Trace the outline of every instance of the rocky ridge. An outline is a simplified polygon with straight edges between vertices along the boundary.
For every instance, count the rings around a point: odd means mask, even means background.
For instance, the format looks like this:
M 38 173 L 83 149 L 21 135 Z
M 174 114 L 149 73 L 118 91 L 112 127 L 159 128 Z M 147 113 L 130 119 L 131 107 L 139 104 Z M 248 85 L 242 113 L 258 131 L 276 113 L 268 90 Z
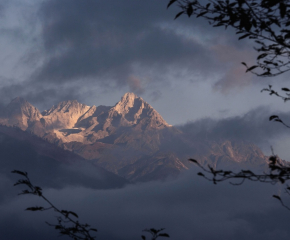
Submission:
M 133 181 L 146 181 L 174 176 L 187 169 L 191 166 L 187 159 L 191 157 L 198 159 L 204 164 L 209 163 L 215 167 L 249 163 L 256 166 L 264 165 L 267 159 L 260 150 L 252 144 L 241 142 L 235 142 L 227 140 L 215 141 L 204 141 L 196 140 L 167 123 L 156 110 L 141 98 L 132 93 L 126 93 L 114 107 L 104 106 L 89 106 L 79 103 L 75 100 L 62 102 L 41 113 L 33 106 L 22 98 L 16 98 L 7 106 L 5 111 L 0 117 L 0 125 L 17 127 L 24 131 L 27 131 L 57 145 L 62 148 L 73 152 L 114 173 Z

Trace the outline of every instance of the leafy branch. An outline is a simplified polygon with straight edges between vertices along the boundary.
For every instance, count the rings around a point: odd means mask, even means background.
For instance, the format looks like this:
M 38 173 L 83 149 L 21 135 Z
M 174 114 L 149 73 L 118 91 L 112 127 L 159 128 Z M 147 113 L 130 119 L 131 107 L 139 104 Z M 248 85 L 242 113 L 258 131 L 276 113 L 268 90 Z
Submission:
M 289 101 L 290 99 L 290 89 L 285 87 L 281 89 L 281 90 L 285 92 L 285 94 L 284 96 L 280 94 L 276 91 L 272 89 L 272 85 L 269 85 L 268 88 L 265 88 L 260 91 L 263 92 L 265 91 L 270 93 L 269 94 L 270 96 L 274 95 L 280 98 L 285 102 Z M 279 116 L 275 115 L 272 115 L 269 117 L 269 121 L 274 121 L 282 123 L 285 127 L 290 128 L 290 126 L 285 123 L 281 120 Z
M 94 240 L 96 236 L 91 236 L 92 232 L 96 232 L 97 229 L 89 227 L 91 226 L 87 224 L 82 224 L 77 220 L 78 216 L 74 211 L 61 210 L 54 205 L 43 195 L 42 190 L 39 186 L 36 186 L 32 184 L 28 176 L 27 172 L 17 171 L 19 170 L 15 170 L 11 172 L 22 176 L 24 178 L 18 180 L 13 186 L 21 185 L 25 185 L 27 188 L 17 195 L 24 195 L 29 194 L 38 196 L 44 200 L 50 206 L 45 208 L 41 206 L 30 207 L 25 210 L 32 211 L 44 211 L 52 209 L 60 215 L 57 218 L 57 223 L 53 224 L 46 222 L 48 225 L 53 227 L 60 232 L 61 235 L 66 235 L 70 237 L 75 240 Z
M 257 46 L 255 49 L 258 53 L 255 65 L 249 66 L 245 63 L 241 63 L 246 66 L 246 72 L 250 71 L 258 76 L 267 77 L 277 76 L 290 70 L 290 32 L 289 28 L 290 22 L 290 7 L 289 0 L 208 0 L 204 1 L 196 0 L 170 0 L 167 6 L 169 8 L 172 4 L 176 4 L 182 10 L 176 14 L 175 19 L 182 15 L 193 16 L 204 18 L 214 27 L 232 27 L 239 36 L 239 40 L 248 38 L 254 40 Z
M 229 171 L 221 170 L 216 170 L 209 165 L 206 167 L 202 166 L 197 160 L 193 159 L 188 160 L 194 163 L 203 170 L 203 172 L 199 172 L 198 175 L 216 184 L 219 182 L 230 180 L 240 180 L 238 183 L 230 181 L 230 184 L 235 185 L 239 185 L 243 184 L 246 179 L 251 181 L 258 182 L 269 183 L 273 185 L 277 183 L 285 184 L 290 178 L 290 169 L 289 165 L 285 165 L 277 156 L 273 154 L 273 155 L 269 157 L 269 172 L 264 172 L 261 174 L 257 174 L 249 170 L 242 170 L 238 172 Z M 274 195 L 272 196 L 279 200 L 282 205 L 290 211 L 290 208 L 286 205 L 285 205 L 280 196 Z M 290 194 L 290 186 L 286 185 L 285 189 L 285 193 Z
M 164 228 L 158 229 L 150 228 L 152 229 L 144 229 L 143 232 L 147 232 L 151 234 L 151 240 L 155 240 L 159 237 L 165 237 L 169 238 L 170 237 L 167 233 L 163 233 L 161 232 L 165 229 Z M 146 237 L 143 235 L 141 236 L 142 240 L 146 240 Z
M 76 219 L 78 219 L 78 215 L 74 212 L 65 210 L 61 210 L 53 204 L 43 195 L 42 190 L 39 186 L 36 186 L 32 184 L 28 176 L 27 172 L 23 172 L 18 170 L 15 170 L 11 172 L 22 176 L 24 178 L 18 180 L 13 186 L 21 185 L 25 185 L 27 188 L 17 195 L 32 194 L 41 197 L 44 201 L 48 203 L 49 207 L 45 208 L 41 206 L 29 207 L 25 210 L 32 211 L 44 211 L 52 209 L 60 215 L 56 218 L 58 223 L 54 224 L 46 222 L 48 225 L 53 227 L 60 232 L 61 235 L 66 235 L 70 237 L 75 240 L 93 240 L 97 237 L 91 235 L 91 232 L 97 232 L 97 229 L 91 227 L 87 224 L 83 224 L 79 223 Z M 151 233 L 151 240 L 155 240 L 160 237 L 165 237 L 169 238 L 168 234 L 163 232 L 164 228 L 158 229 L 151 228 L 143 230 L 143 232 Z M 146 238 L 143 234 L 141 239 L 146 240 Z

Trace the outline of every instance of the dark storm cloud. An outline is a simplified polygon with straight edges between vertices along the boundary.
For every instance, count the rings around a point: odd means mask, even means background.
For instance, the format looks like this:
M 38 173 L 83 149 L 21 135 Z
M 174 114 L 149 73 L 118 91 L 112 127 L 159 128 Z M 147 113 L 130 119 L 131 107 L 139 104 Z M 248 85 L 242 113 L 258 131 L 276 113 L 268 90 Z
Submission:
M 23 82 L 25 83 L 17 83 L 6 86 L 0 88 L 0 92 L 1 98 L 0 107 L 3 105 L 7 105 L 11 100 L 17 97 L 22 97 L 28 101 L 36 106 L 41 111 L 50 108 L 54 104 L 56 104 L 61 101 L 67 100 L 78 99 L 80 94 L 78 87 L 74 86 L 65 86 L 61 85 L 56 87 L 48 87 L 47 85 L 39 83 L 29 83 Z
M 94 78 L 94 81 L 104 81 L 111 79 L 122 85 L 126 85 L 130 75 L 134 73 L 134 66 L 137 65 L 147 69 L 153 69 L 158 72 L 174 68 L 178 69 L 187 68 L 198 70 L 211 61 L 207 54 L 207 48 L 196 42 L 178 36 L 173 30 L 165 29 L 160 26 L 163 22 L 173 21 L 174 14 L 170 11 L 166 11 L 166 1 L 148 1 L 144 3 L 140 1 L 74 1 L 57 1 L 53 0 L 44 2 L 41 8 L 42 35 L 45 48 L 46 60 L 43 66 L 35 73 L 34 78 L 38 81 L 51 81 L 57 83 L 71 81 L 77 79 Z
M 26 81 L 21 81 L 14 80 L 13 86 L 8 83 L 1 88 L 1 98 L 6 101 L 18 96 L 23 96 L 39 107 L 46 108 L 55 103 L 63 100 L 72 99 L 84 100 L 84 95 L 92 95 L 94 91 L 90 86 L 98 87 L 104 91 L 115 89 L 128 89 L 138 94 L 145 93 L 148 89 L 150 95 L 157 91 L 165 91 L 173 79 L 177 81 L 203 81 L 210 79 L 217 82 L 213 87 L 224 92 L 234 87 L 241 87 L 251 82 L 251 75 L 244 76 L 240 62 L 249 59 L 248 48 L 250 44 L 246 41 L 238 41 L 233 31 L 213 28 L 203 19 L 189 18 L 185 15 L 174 21 L 174 16 L 179 9 L 175 6 L 166 10 L 167 0 L 159 1 L 139 1 L 129 0 L 123 1 L 113 0 L 107 1 L 47 0 L 32 7 L 39 7 L 38 15 L 34 13 L 23 19 L 23 24 L 29 26 L 29 32 L 33 32 L 31 39 L 26 35 L 17 38 L 31 44 L 20 60 L 22 64 L 27 65 Z
M 182 131 L 195 138 L 199 138 L 203 139 L 206 138 L 214 140 L 223 139 L 248 141 L 246 142 L 254 143 L 260 146 L 267 145 L 268 147 L 272 140 L 276 140 L 278 138 L 282 135 L 287 134 L 286 127 L 280 123 L 268 121 L 271 115 L 278 115 L 286 123 L 290 123 L 290 118 L 288 113 L 275 112 L 264 107 L 259 107 L 259 108 L 252 110 L 244 115 L 240 116 L 232 117 L 219 120 L 215 120 L 210 118 L 206 118 L 190 123 L 184 125 L 178 126 Z

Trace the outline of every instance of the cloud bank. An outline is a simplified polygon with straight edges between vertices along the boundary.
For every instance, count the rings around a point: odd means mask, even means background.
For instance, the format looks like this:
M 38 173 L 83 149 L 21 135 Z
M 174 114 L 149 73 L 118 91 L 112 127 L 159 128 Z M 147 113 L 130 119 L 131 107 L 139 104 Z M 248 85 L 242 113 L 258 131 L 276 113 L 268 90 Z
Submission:
M 137 239 L 143 234 L 141 230 L 147 228 L 166 228 L 166 232 L 170 234 L 171 239 L 265 239 L 271 239 L 275 237 L 281 239 L 287 239 L 289 232 L 287 221 L 290 213 L 270 196 L 279 192 L 279 188 L 263 184 L 250 183 L 237 187 L 232 186 L 227 183 L 223 183 L 216 186 L 197 176 L 193 169 L 187 172 L 175 181 L 153 182 L 144 184 L 130 185 L 124 188 L 116 190 L 95 190 L 84 187 L 68 187 L 60 189 L 46 188 L 43 193 L 57 206 L 77 212 L 82 222 L 87 222 L 98 229 L 97 238 L 114 240 L 121 239 Z M 0 207 L 1 213 L 0 221 L 7 227 L 1 229 L 1 235 L 11 239 L 35 239 L 57 239 L 58 233 L 43 222 L 45 221 L 55 222 L 55 213 L 35 212 L 23 212 L 25 208 L 35 204 L 40 205 L 39 199 L 33 199 L 33 196 L 21 197 L 17 196 L 2 202 Z
M 72 0 L 68 1 L 44 0 L 46 1 L 24 1 L 19 7 L 8 2 L 3 3 L 3 22 L 2 31 L 6 32 L 5 36 L 6 42 L 2 44 L 13 61 L 1 61 L 8 66 L 3 67 L 2 72 L 3 85 L 0 90 L 2 101 L 8 101 L 13 97 L 21 96 L 26 98 L 33 103 L 48 106 L 62 100 L 72 99 L 85 100 L 96 92 L 110 96 L 121 89 L 125 92 L 129 90 L 139 94 L 147 92 L 149 96 L 158 92 L 166 92 L 175 81 L 191 81 L 195 82 L 206 81 L 212 82 L 214 89 L 223 92 L 252 83 L 251 75 L 246 76 L 239 63 L 252 58 L 248 41 L 238 42 L 231 32 L 214 29 L 205 22 L 198 19 L 188 19 L 184 17 L 173 21 L 177 8 L 171 8 L 166 11 L 167 0 L 157 2 L 152 0 L 144 2 L 130 0 L 122 1 L 113 0 L 104 2 L 91 0 L 85 1 Z M 6 33 L 14 31 L 14 36 Z M 18 21 L 22 24 L 12 24 Z

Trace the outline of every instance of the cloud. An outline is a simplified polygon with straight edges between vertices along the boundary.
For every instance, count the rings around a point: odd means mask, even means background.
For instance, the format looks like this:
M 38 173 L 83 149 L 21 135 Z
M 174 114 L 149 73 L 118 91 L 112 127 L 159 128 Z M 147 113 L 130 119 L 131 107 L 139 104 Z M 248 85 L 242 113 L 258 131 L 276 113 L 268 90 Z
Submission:
M 166 228 L 166 232 L 170 234 L 171 239 L 234 239 L 238 240 L 247 238 L 262 239 L 271 239 L 275 236 L 280 239 L 287 239 L 289 232 L 287 221 L 289 212 L 271 197 L 273 193 L 277 193 L 277 187 L 265 184 L 247 183 L 238 187 L 231 186 L 227 183 L 214 185 L 197 176 L 193 169 L 187 172 L 175 181 L 155 182 L 132 185 L 116 190 L 95 190 L 82 187 L 69 187 L 61 189 L 45 188 L 44 195 L 57 206 L 74 211 L 78 214 L 81 222 L 86 222 L 98 229 L 97 237 L 101 239 L 135 239 L 141 236 L 141 230 L 148 228 Z M 1 228 L 0 232 L 11 239 L 18 239 L 24 236 L 28 239 L 46 239 L 48 235 L 53 240 L 59 233 L 45 224 L 44 221 L 55 222 L 56 213 L 36 212 L 23 211 L 27 206 L 43 204 L 33 196 L 17 196 L 2 204 L 0 208 L 1 213 L 0 222 L 5 223 L 6 228 Z
M 84 94 L 91 95 L 91 85 L 105 90 L 120 89 L 127 89 L 134 90 L 137 83 L 132 81 L 132 76 L 137 79 L 142 79 L 142 84 L 136 89 L 137 93 L 142 93 L 148 88 L 151 92 L 156 90 L 156 86 L 151 82 L 171 82 L 173 75 L 186 81 L 185 72 L 191 75 L 190 79 L 201 72 L 206 73 L 211 67 L 204 68 L 205 64 L 213 66 L 208 48 L 193 39 L 187 39 L 172 29 L 161 27 L 164 22 L 177 27 L 188 21 L 184 19 L 176 25 L 173 20 L 174 10 L 166 10 L 167 1 L 156 2 L 151 0 L 143 3 L 130 0 L 122 2 L 114 0 L 107 2 L 91 1 L 63 1 L 47 0 L 40 3 L 34 3 L 34 9 L 39 8 L 38 14 L 32 13 L 30 18 L 20 14 L 19 21 L 23 23 L 16 28 L 21 30 L 22 25 L 30 25 L 29 30 L 22 34 L 21 38 L 24 42 L 22 52 L 14 57 L 21 55 L 19 59 L 21 63 L 13 73 L 19 73 L 15 76 L 10 74 L 16 80 L 12 83 L 7 81 L 5 85 L 1 87 L 4 101 L 18 96 L 27 96 L 35 103 L 45 103 L 53 96 L 55 102 L 64 100 L 63 93 L 66 97 L 81 99 Z M 27 5 L 21 5 L 17 12 L 26 11 Z M 143 79 L 150 79 L 151 84 L 144 84 Z M 8 30 L 14 31 L 14 27 L 9 25 Z M 164 87 L 164 83 L 157 86 Z M 11 47 L 15 48 L 10 40 Z
M 178 69 L 184 67 L 193 66 L 196 61 L 193 56 L 201 52 L 201 46 L 191 41 L 186 41 L 172 31 L 160 29 L 157 24 L 161 17 L 151 15 L 155 8 L 160 9 L 161 4 L 153 5 L 151 3 L 142 5 L 142 11 L 148 10 L 146 15 L 142 14 L 136 17 L 136 11 L 140 10 L 141 6 L 132 1 L 127 1 L 121 4 L 116 1 L 109 3 L 99 3 L 91 1 L 86 2 L 70 1 L 47 1 L 42 10 L 43 16 L 42 20 L 43 30 L 42 36 L 44 40 L 45 52 L 47 58 L 44 65 L 36 73 L 35 78 L 40 81 L 59 81 L 63 82 L 70 81 L 81 78 L 94 78 L 94 81 L 107 81 L 111 79 L 122 85 L 126 83 L 126 79 L 132 74 L 134 74 L 134 64 L 140 65 L 145 68 L 153 68 L 160 71 L 174 66 Z M 104 14 L 109 6 L 113 4 L 114 8 L 110 9 L 110 14 Z M 70 12 L 61 10 L 69 8 Z M 162 12 L 158 13 L 162 16 Z M 199 61 L 203 60 L 199 57 Z
M 132 81 L 128 80 L 133 76 L 140 79 L 147 78 L 147 71 L 153 72 L 152 78 L 167 81 L 167 71 L 183 72 L 190 69 L 191 73 L 200 71 L 207 72 L 210 67 L 205 70 L 204 65 L 212 62 L 207 47 L 191 39 L 186 39 L 179 35 L 173 30 L 161 28 L 159 23 L 167 21 L 173 24 L 172 11 L 166 11 L 166 1 L 157 3 L 152 1 L 142 4 L 132 1 L 118 2 L 120 1 L 102 2 L 88 1 L 84 2 L 74 1 L 58 1 L 50 0 L 43 3 L 40 11 L 42 30 L 44 64 L 33 73 L 32 78 L 33 83 L 40 83 L 45 85 L 49 82 L 58 86 L 67 83 L 78 86 L 77 81 L 81 81 L 85 84 L 98 84 L 104 87 L 104 84 L 114 83 L 117 88 L 129 86 L 132 90 Z
M 196 175 L 198 169 L 193 168 L 184 172 L 177 179 L 160 182 L 154 182 L 131 184 L 116 189 L 116 183 L 108 183 L 107 187 L 100 187 L 96 186 L 97 181 L 104 178 L 89 165 L 81 166 L 64 165 L 49 158 L 44 158 L 31 149 L 28 143 L 14 140 L 9 137 L 1 135 L 0 151 L 3 161 L 0 162 L 0 187 L 2 194 L 0 200 L 0 223 L 6 228 L 0 228 L 0 234 L 8 239 L 55 239 L 59 234 L 55 229 L 46 225 L 45 221 L 55 223 L 57 214 L 53 212 L 35 212 L 23 211 L 28 207 L 45 205 L 38 196 L 16 196 L 23 189 L 21 186 L 13 187 L 13 183 L 19 178 L 9 172 L 15 168 L 28 171 L 31 181 L 43 188 L 44 195 L 53 203 L 60 208 L 76 212 L 80 218 L 80 222 L 86 222 L 99 230 L 96 234 L 99 239 L 119 240 L 123 239 L 132 240 L 141 236 L 143 228 L 166 228 L 172 239 L 223 239 L 227 240 L 258 239 L 270 240 L 274 237 L 281 239 L 288 239 L 290 232 L 288 224 L 289 212 L 278 203 L 271 195 L 281 193 L 282 186 L 278 186 L 248 182 L 238 187 L 233 186 L 226 182 L 215 185 Z M 265 128 L 268 120 L 263 121 L 261 117 L 269 112 L 262 108 L 251 112 L 242 117 L 225 119 L 220 121 L 209 119 L 200 121 L 183 126 L 189 135 L 193 134 L 196 138 L 204 136 L 206 131 L 209 136 L 216 138 L 225 137 L 253 140 L 256 134 L 267 139 L 267 135 L 274 137 L 286 129 Z M 255 129 L 260 125 L 268 130 Z
M 216 101 L 222 101 L 223 95 L 233 89 L 236 91 L 246 87 L 252 86 L 254 77 L 250 74 L 245 74 L 241 61 L 249 62 L 254 52 L 250 48 L 252 41 L 238 41 L 236 36 L 231 29 L 213 28 L 204 19 L 188 18 L 183 16 L 174 21 L 173 18 L 178 10 L 175 6 L 166 10 L 167 0 L 157 1 L 151 0 L 144 2 L 129 0 L 123 1 L 113 0 L 109 1 L 47 0 L 41 1 L 31 0 L 15 4 L 8 2 L 12 7 L 5 9 L 5 18 L 1 23 L 0 30 L 4 31 L 0 38 L 0 45 L 3 49 L 3 53 L 0 58 L 0 70 L 1 74 L 0 95 L 1 101 L 8 102 L 19 95 L 26 98 L 33 104 L 42 110 L 46 109 L 63 100 L 75 99 L 88 105 L 108 104 L 113 105 L 126 91 L 135 91 L 144 98 L 151 99 L 161 103 L 160 92 L 163 100 L 179 87 L 182 93 L 193 88 L 202 98 L 201 92 L 217 90 L 207 98 Z M 182 103 L 178 103 L 181 110 Z M 206 89 L 201 87 L 206 85 Z M 110 103 L 108 99 L 113 99 Z M 162 108 L 166 108 L 164 103 Z
M 130 77 L 129 75 L 128 82 L 130 88 L 130 92 L 131 91 L 137 94 L 141 94 L 145 91 L 139 78 L 136 77 L 132 75 Z
M 222 43 L 224 44 L 217 44 L 212 46 L 211 48 L 213 52 L 217 62 L 219 62 L 219 66 L 223 65 L 225 70 L 224 74 L 222 76 L 214 85 L 214 89 L 226 93 L 233 89 L 244 87 L 250 85 L 255 77 L 252 73 L 246 73 L 246 69 L 244 65 L 241 64 L 241 62 L 247 62 L 248 66 L 252 64 L 255 57 L 254 51 L 247 48 L 247 41 L 244 45 L 240 44 L 242 46 L 238 46 Z
M 232 117 L 220 119 L 204 118 L 197 121 L 178 126 L 177 127 L 187 134 L 189 138 L 200 139 L 207 139 L 217 141 L 221 139 L 244 141 L 246 142 L 255 144 L 261 148 L 269 154 L 270 146 L 279 144 L 279 138 L 283 142 L 288 134 L 286 127 L 279 123 L 268 120 L 271 115 L 278 115 L 286 123 L 290 123 L 289 113 L 275 112 L 266 107 L 258 107 L 241 116 Z M 285 156 L 285 152 L 280 154 Z M 286 153 L 286 157 L 290 154 Z

